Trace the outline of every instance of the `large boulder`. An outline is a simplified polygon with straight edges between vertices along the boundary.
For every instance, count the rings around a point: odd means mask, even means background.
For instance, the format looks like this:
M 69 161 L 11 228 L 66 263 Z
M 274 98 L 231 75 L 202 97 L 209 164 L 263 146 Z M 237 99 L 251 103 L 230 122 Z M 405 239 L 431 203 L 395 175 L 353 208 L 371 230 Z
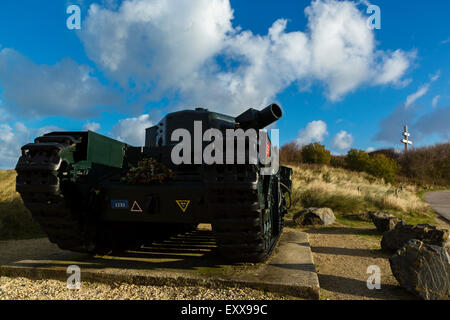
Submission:
M 394 229 L 398 223 L 405 225 L 406 223 L 405 221 L 391 214 L 380 212 L 370 212 L 369 215 L 372 221 L 376 227 L 379 232 L 383 233 L 390 230 Z
M 399 250 L 389 259 L 392 272 L 402 287 L 426 300 L 433 300 L 450 299 L 450 257 L 446 249 L 440 246 L 428 245 L 418 240 L 414 239 L 408 242 L 404 247 Z
M 388 231 L 384 233 L 381 243 L 381 247 L 384 251 L 393 252 L 398 250 L 404 246 L 408 241 L 412 239 L 416 239 L 421 241 L 427 244 L 445 247 L 449 237 L 449 230 L 442 230 L 437 228 L 437 227 L 425 224 L 421 225 L 405 225 L 400 223 L 392 230 Z
M 294 215 L 293 220 L 297 226 L 321 225 L 328 225 L 333 224 L 336 220 L 335 216 L 333 212 L 330 208 L 309 208 L 304 210 L 303 210 Z

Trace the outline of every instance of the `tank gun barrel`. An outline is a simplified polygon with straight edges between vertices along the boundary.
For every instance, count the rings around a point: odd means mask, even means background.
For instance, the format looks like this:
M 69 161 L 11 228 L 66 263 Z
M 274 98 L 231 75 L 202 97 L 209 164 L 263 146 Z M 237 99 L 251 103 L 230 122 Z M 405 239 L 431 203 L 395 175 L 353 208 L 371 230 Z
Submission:
M 236 121 L 239 128 L 241 128 L 245 130 L 251 128 L 258 130 L 264 128 L 278 120 L 282 117 L 282 109 L 276 104 L 272 104 L 260 111 L 251 108 L 235 118 Z

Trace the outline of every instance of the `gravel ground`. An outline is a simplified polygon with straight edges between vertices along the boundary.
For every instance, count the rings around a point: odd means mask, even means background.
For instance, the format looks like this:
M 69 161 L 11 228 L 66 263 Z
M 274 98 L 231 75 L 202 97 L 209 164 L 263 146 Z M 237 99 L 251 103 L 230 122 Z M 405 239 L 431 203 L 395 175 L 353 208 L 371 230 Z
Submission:
M 16 278 L 0 277 L 0 300 L 244 300 L 281 300 L 290 298 L 250 289 L 235 288 L 215 289 L 209 289 L 201 287 L 192 287 L 142 286 L 127 284 L 113 284 L 83 283 L 79 290 L 68 290 L 65 282 L 54 280 L 31 280 L 24 278 Z
M 55 280 L 33 280 L 21 278 L 0 277 L 0 300 L 117 300 L 203 300 L 265 300 L 296 299 L 292 297 L 279 295 L 246 288 L 221 288 L 187 287 L 149 286 L 134 285 L 122 283 L 109 284 L 82 282 L 80 290 L 68 290 L 66 282 Z M 51 243 L 46 239 L 35 239 L 31 240 L 0 241 L 0 265 L 50 254 L 60 252 L 57 246 Z

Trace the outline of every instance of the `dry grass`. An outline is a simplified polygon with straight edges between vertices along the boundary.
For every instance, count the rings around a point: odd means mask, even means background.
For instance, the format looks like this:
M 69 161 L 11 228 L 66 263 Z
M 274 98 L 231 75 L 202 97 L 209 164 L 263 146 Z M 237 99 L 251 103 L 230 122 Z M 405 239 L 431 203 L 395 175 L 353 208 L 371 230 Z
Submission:
M 365 173 L 361 173 L 327 166 L 320 166 L 302 165 L 293 167 L 293 194 L 292 199 L 294 211 L 306 207 L 329 207 L 341 215 L 361 213 L 371 211 L 388 211 L 402 217 L 411 223 L 426 223 L 433 222 L 435 216 L 427 203 L 423 202 L 418 196 L 419 190 L 413 185 L 395 185 L 387 184 L 382 180 Z
M 15 190 L 16 178 L 16 172 L 13 170 L 0 170 L 0 240 L 17 239 L 27 239 L 45 236 L 38 225 L 32 218 L 30 212 L 26 209 L 20 196 Z

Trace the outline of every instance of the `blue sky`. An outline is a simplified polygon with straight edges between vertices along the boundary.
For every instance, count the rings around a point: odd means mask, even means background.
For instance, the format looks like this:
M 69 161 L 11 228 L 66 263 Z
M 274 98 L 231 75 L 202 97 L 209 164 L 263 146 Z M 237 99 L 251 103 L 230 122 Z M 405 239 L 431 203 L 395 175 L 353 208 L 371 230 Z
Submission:
M 60 129 L 78 131 L 88 129 L 134 144 L 143 143 L 145 128 L 158 121 L 165 113 L 175 110 L 200 106 L 235 116 L 249 107 L 260 108 L 271 102 L 280 103 L 286 116 L 278 122 L 281 144 L 294 141 L 300 144 L 320 141 L 335 153 L 345 153 L 350 148 L 366 149 L 389 147 L 400 148 L 402 124 L 408 124 L 416 146 L 447 142 L 450 136 L 450 64 L 450 23 L 448 19 L 450 1 L 407 1 L 402 0 L 354 1 L 319 0 L 315 1 L 197 0 L 61 1 L 3 0 L 0 5 L 0 168 L 12 168 L 15 164 L 20 147 L 42 133 Z M 81 30 L 68 30 L 66 9 L 71 3 L 81 7 Z M 370 4 L 379 6 L 381 13 L 381 30 L 370 30 L 365 24 L 370 15 L 365 12 Z

